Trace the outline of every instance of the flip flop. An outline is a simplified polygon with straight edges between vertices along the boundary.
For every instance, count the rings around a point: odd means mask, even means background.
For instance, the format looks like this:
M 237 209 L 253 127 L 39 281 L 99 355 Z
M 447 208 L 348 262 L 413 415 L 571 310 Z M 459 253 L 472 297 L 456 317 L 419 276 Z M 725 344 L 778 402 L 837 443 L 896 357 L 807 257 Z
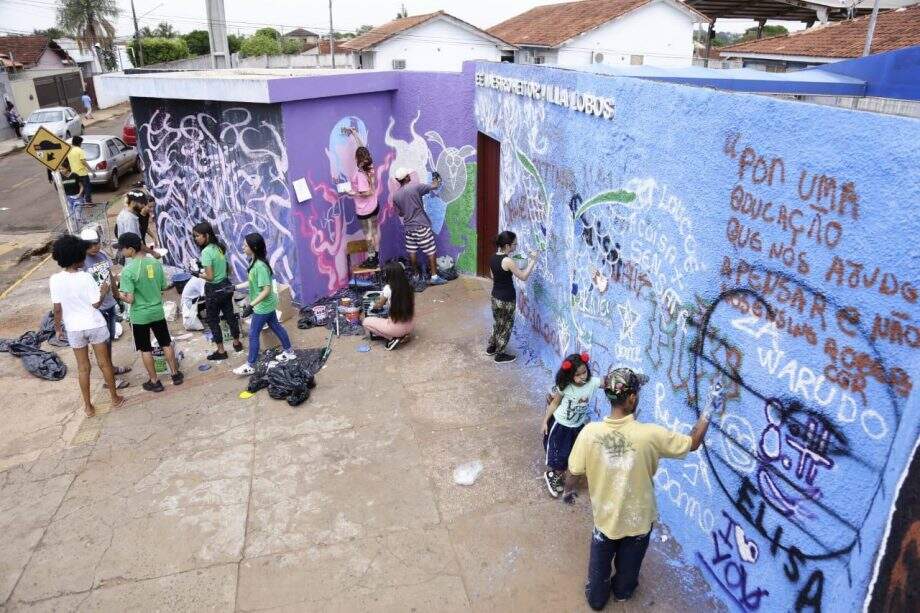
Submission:
M 116 385 L 116 389 L 118 390 L 127 388 L 130 384 L 127 380 L 121 379 L 117 381 Z M 108 387 L 107 382 L 103 384 L 104 389 L 108 389 Z

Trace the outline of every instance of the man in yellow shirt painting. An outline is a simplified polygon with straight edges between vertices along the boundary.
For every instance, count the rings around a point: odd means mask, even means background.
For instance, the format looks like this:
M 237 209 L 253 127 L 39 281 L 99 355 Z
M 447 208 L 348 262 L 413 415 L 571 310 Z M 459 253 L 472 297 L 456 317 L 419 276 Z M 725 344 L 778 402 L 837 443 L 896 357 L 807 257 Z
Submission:
M 588 603 L 594 611 L 603 609 L 612 594 L 615 600 L 622 601 L 630 598 L 638 585 L 638 575 L 649 542 L 652 523 L 658 519 L 653 480 L 660 458 L 681 458 L 700 447 L 707 432 L 713 407 L 722 408 L 721 383 L 715 380 L 710 390 L 710 401 L 688 436 L 657 425 L 635 421 L 640 389 L 649 379 L 626 368 L 618 368 L 609 372 L 605 381 L 604 391 L 611 406 L 611 415 L 604 420 L 586 425 L 577 438 L 568 460 L 569 475 L 573 481 L 584 474 L 587 478 L 595 526 L 591 540 L 588 577 L 585 590 Z M 616 571 L 611 579 L 612 563 Z
M 74 136 L 71 142 L 72 146 L 67 156 L 67 160 L 71 170 L 82 187 L 82 193 L 86 203 L 91 205 L 92 201 L 92 190 L 90 174 L 90 169 L 86 160 L 86 155 L 81 147 L 83 140 L 81 136 Z

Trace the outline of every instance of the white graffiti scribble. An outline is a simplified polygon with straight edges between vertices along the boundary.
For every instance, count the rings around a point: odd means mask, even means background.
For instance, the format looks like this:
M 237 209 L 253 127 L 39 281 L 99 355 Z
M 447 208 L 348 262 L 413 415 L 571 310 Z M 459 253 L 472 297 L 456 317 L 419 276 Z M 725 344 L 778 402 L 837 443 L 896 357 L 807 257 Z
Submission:
M 202 221 L 209 221 L 228 246 L 228 259 L 235 278 L 244 278 L 248 264 L 241 247 L 243 237 L 250 232 L 261 232 L 269 248 L 269 260 L 279 281 L 290 284 L 295 278 L 296 263 L 294 242 L 288 227 L 291 199 L 287 183 L 288 162 L 284 145 L 276 126 L 281 125 L 280 112 L 259 110 L 257 115 L 243 106 L 225 109 L 219 115 L 199 112 L 185 114 L 173 113 L 168 106 L 153 109 L 149 119 L 138 124 L 140 150 L 145 162 L 147 185 L 156 202 L 156 223 L 162 245 L 168 249 L 172 263 L 182 266 L 198 256 L 199 250 L 192 240 L 192 225 Z

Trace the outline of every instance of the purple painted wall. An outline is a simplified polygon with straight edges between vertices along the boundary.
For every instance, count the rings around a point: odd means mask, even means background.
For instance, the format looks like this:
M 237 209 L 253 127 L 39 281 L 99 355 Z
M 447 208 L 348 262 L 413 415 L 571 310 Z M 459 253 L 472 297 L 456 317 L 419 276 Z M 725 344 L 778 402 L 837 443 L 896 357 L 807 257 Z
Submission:
M 438 170 L 445 182 L 438 193 L 427 196 L 425 205 L 438 240 L 438 255 L 450 255 L 458 261 L 458 268 L 471 273 L 475 267 L 475 124 L 473 114 L 473 65 L 462 73 L 399 73 L 395 82 L 390 72 L 385 79 L 366 73 L 335 77 L 335 83 L 324 77 L 278 81 L 271 89 L 272 99 L 291 100 L 281 104 L 288 158 L 290 183 L 305 177 L 313 198 L 293 205 L 289 224 L 297 247 L 297 259 L 301 277 L 299 301 L 307 304 L 348 284 L 345 251 L 347 241 L 363 239 L 352 198 L 338 195 L 334 186 L 354 173 L 355 139 L 342 134 L 342 127 L 355 127 L 372 153 L 377 172 L 382 234 L 381 253 L 383 260 L 405 254 L 401 222 L 391 202 L 397 183 L 389 177 L 392 170 L 405 165 L 413 171 L 413 180 L 429 181 L 432 170 Z M 371 93 L 340 95 L 334 93 L 359 91 L 359 84 Z M 307 99 L 296 100 L 299 87 Z

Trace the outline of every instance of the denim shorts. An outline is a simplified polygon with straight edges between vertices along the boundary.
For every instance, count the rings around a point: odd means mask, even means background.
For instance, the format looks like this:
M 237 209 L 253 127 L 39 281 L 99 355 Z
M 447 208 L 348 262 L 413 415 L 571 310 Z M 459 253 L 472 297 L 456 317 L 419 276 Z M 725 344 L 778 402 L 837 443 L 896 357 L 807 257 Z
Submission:
M 93 329 L 77 331 L 73 331 L 67 330 L 67 338 L 70 346 L 75 349 L 86 347 L 88 345 L 93 345 L 105 343 L 109 340 L 110 336 L 107 324 Z

